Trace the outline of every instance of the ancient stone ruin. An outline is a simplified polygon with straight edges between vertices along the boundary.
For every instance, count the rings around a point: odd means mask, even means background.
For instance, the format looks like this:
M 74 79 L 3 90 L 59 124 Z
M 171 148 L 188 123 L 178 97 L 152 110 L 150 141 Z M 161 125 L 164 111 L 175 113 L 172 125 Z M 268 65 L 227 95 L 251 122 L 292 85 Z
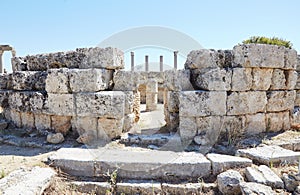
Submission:
M 275 132 L 288 129 L 299 124 L 297 108 L 300 104 L 300 86 L 298 82 L 299 58 L 295 50 L 273 45 L 248 44 L 235 46 L 232 50 L 205 50 L 191 51 L 188 56 L 183 70 L 169 70 L 162 72 L 146 72 L 124 71 L 124 53 L 116 48 L 83 48 L 72 51 L 43 54 L 12 58 L 13 73 L 7 74 L 1 74 L 0 82 L 0 102 L 6 119 L 14 123 L 18 127 L 34 128 L 43 133 L 54 131 L 66 135 L 70 130 L 78 132 L 79 136 L 78 141 L 88 144 L 111 140 L 130 130 L 139 120 L 140 93 L 139 87 L 143 85 L 147 87 L 144 92 L 148 111 L 155 110 L 159 97 L 164 101 L 165 128 L 169 132 L 178 132 L 181 139 L 180 145 L 186 148 L 191 142 L 198 144 L 200 152 L 207 153 L 223 132 L 232 140 L 236 134 L 257 134 L 263 132 Z

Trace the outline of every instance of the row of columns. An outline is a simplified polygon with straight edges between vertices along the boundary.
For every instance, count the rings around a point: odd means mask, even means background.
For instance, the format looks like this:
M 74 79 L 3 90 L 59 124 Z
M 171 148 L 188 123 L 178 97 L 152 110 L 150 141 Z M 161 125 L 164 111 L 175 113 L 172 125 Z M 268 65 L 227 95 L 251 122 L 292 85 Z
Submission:
M 149 57 L 147 54 L 145 57 L 145 71 L 148 72 L 149 70 Z M 174 51 L 173 54 L 174 52 L 174 69 L 177 70 L 177 59 L 178 51 Z M 134 71 L 134 52 L 131 52 L 131 71 Z M 160 72 L 164 71 L 163 70 L 163 56 L 160 56 Z
M 11 51 L 12 55 L 12 57 L 15 57 L 16 56 L 16 52 L 15 52 L 14 48 L 8 45 L 0 45 L 0 73 L 3 73 L 4 72 L 3 61 L 2 62 L 3 53 L 6 51 Z

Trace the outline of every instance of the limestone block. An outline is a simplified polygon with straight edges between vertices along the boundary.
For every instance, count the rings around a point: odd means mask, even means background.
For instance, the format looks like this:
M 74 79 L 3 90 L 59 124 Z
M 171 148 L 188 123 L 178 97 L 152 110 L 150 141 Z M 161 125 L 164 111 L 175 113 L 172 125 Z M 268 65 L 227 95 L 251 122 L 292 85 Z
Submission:
M 44 71 L 48 69 L 50 65 L 50 67 L 55 65 L 56 68 L 60 68 L 65 66 L 63 61 L 64 53 L 62 52 L 59 52 L 55 53 L 41 54 L 33 55 L 29 56 L 29 55 L 25 57 L 27 68 L 28 70 L 33 71 Z
M 71 69 L 68 71 L 68 75 L 70 84 L 70 88 L 72 92 L 95 92 L 108 89 L 111 87 L 113 70 L 97 69 Z
M 179 116 L 179 132 L 183 145 L 187 147 L 193 140 L 197 133 L 197 126 L 196 119 L 193 117 L 191 117 Z
M 135 122 L 138 122 L 140 118 L 140 94 L 137 90 L 133 95 L 134 95 L 133 108 L 133 112 L 135 115 Z
M 49 133 L 47 136 L 46 140 L 48 143 L 57 144 L 62 143 L 64 141 L 64 137 L 62 133 L 54 133 L 56 134 Z
M 78 132 L 79 136 L 86 134 L 90 134 L 94 136 L 96 139 L 97 135 L 97 120 L 99 119 L 92 117 L 73 117 L 71 121 L 72 129 Z
M 113 80 L 114 86 L 113 90 L 116 91 L 136 91 L 140 83 L 140 73 L 138 72 L 125 71 L 121 70 L 116 70 L 114 73 Z
M 23 128 L 34 128 L 35 126 L 35 121 L 34 114 L 29 112 L 20 112 L 22 124 Z
M 70 87 L 69 79 L 68 74 L 68 69 L 63 68 L 61 69 L 54 69 L 48 70 L 48 76 L 47 74 L 46 84 L 45 88 L 48 93 L 53 93 L 64 94 L 69 93 L 71 92 Z
M 267 101 L 267 99 L 266 92 L 260 91 L 250 91 L 246 92 L 233 92 L 227 96 L 227 115 L 236 115 L 253 114 L 259 112 L 264 112 L 266 107 Z
M 8 100 L 10 107 L 19 111 L 23 112 L 27 112 L 40 113 L 43 111 L 45 99 L 46 94 L 39 92 L 26 91 L 18 92 L 16 91 L 9 94 L 9 98 Z
M 168 91 L 167 94 L 167 110 L 170 112 L 179 112 L 179 92 Z
M 22 126 L 21 113 L 19 111 L 12 109 L 11 109 L 9 114 L 12 121 L 14 123 L 16 127 L 21 128 Z
M 48 97 L 45 103 L 45 108 L 44 112 L 48 114 L 52 114 L 64 116 L 71 116 L 75 115 L 75 111 L 74 98 L 73 94 L 58 94 L 48 93 Z
M 294 106 L 295 96 L 296 98 L 296 93 L 293 89 L 293 91 L 271 91 L 267 93 L 268 100 L 267 107 L 266 107 L 268 112 L 275 112 L 288 110 L 292 110 Z
M 100 139 L 100 140 L 107 137 L 110 139 L 115 138 L 121 135 L 122 133 L 124 121 L 124 118 L 119 119 L 105 118 L 99 118 L 98 121 L 98 129 L 97 127 L 98 133 L 98 139 Z
M 168 122 L 166 121 L 167 124 L 166 125 L 168 126 L 168 130 L 172 132 L 176 132 L 178 130 L 179 124 L 179 115 L 178 113 L 174 113 L 170 112 L 168 116 Z
M 296 86 L 298 79 L 298 74 L 296 71 L 290 70 L 285 70 L 275 69 L 273 73 L 272 83 L 271 88 L 273 90 L 292 89 L 297 88 Z
M 226 92 L 208 91 L 202 91 L 198 90 L 200 91 L 184 91 L 180 92 L 179 97 L 179 112 L 180 116 L 191 117 L 211 116 L 212 115 L 225 115 L 226 113 Z
M 251 115 L 246 115 L 246 122 L 245 133 L 250 134 L 258 134 L 262 132 L 266 131 L 266 125 L 265 114 L 263 113 L 257 113 L 259 114 Z
M 244 132 L 245 127 L 246 123 L 246 117 L 244 116 L 224 116 L 222 119 L 221 124 L 222 122 L 222 127 L 221 131 L 224 132 L 231 134 L 229 135 L 231 136 L 239 136 L 243 134 Z M 233 138 L 235 137 L 231 137 Z
M 297 81 L 295 86 L 295 89 L 300 89 L 300 72 L 297 72 Z M 300 66 L 300 65 L 299 65 Z M 299 67 L 300 68 L 300 67 Z
M 253 182 L 243 182 L 239 184 L 241 185 L 240 186 L 242 194 L 245 195 L 262 194 L 275 195 L 278 194 L 274 191 L 273 191 L 271 187 L 261 184 Z
M 194 89 L 190 81 L 190 70 L 166 70 L 165 72 L 164 70 L 165 77 L 165 81 L 164 86 L 169 89 L 167 90 L 174 91 L 181 91 L 194 90 Z
M 251 89 L 252 85 L 252 69 L 250 68 L 233 68 L 232 73 L 232 91 L 247 91 Z
M 228 155 L 224 155 L 220 154 L 209 153 L 206 157 L 210 160 L 212 164 L 212 168 L 213 174 L 218 174 L 227 170 L 235 168 L 242 168 L 253 165 L 252 164 L 252 160 L 245 158 Z
M 217 51 L 213 50 L 203 49 L 199 50 L 194 50 L 189 53 L 187 57 L 187 59 L 185 63 L 185 69 L 199 69 L 214 68 L 218 68 L 219 66 L 217 62 L 218 56 L 218 55 Z
M 232 71 L 218 68 L 214 68 L 216 69 L 204 69 L 192 70 L 192 82 L 194 86 L 194 88 L 206 90 L 217 91 L 227 91 L 231 89 L 231 83 Z
M 27 70 L 27 63 L 24 61 L 26 61 L 25 57 L 13 57 L 11 58 L 12 70 L 15 71 L 23 71 Z
M 282 130 L 286 130 L 290 129 L 290 122 L 289 111 L 285 111 L 287 112 L 268 113 L 266 115 L 266 130 L 268 131 L 272 131 L 277 132 Z
M 12 92 L 13 91 L 7 90 L 0 90 L 0 105 L 1 107 L 6 109 L 9 108 L 9 99 L 10 95 Z
M 124 93 L 120 91 L 100 91 L 102 92 L 92 93 L 79 93 L 75 95 L 76 101 L 76 107 L 77 115 L 80 116 L 101 117 L 111 118 L 116 119 L 114 118 L 120 119 L 124 117 L 125 111 L 125 98 L 126 98 Z
M 123 92 L 125 95 L 125 113 L 126 115 L 129 114 L 133 113 L 134 111 L 133 112 L 134 108 L 134 93 L 131 91 L 123 91 Z
M 280 46 L 263 44 L 241 44 L 243 45 L 238 45 L 233 48 L 233 63 L 238 66 L 254 68 L 284 68 L 284 60 L 285 48 Z
M 199 147 L 200 153 L 204 154 L 208 153 L 214 144 L 215 144 L 219 137 L 221 131 L 223 119 L 223 117 L 215 116 L 210 116 L 208 117 L 202 117 L 196 118 L 197 129 L 197 133 L 195 137 L 194 138 L 195 143 L 196 143 L 201 146 Z
M 296 90 L 296 95 L 295 99 L 294 106 L 300 106 L 300 90 Z
M 45 81 L 47 76 L 47 72 L 41 71 L 20 71 L 12 73 L 12 88 L 15 90 L 20 90 L 18 91 L 27 90 L 35 90 L 40 91 L 45 90 Z
M 300 71 L 300 55 L 297 55 L 297 62 L 296 71 Z
M 284 58 L 284 69 L 291 70 L 296 70 L 298 61 L 297 56 L 297 51 L 293 49 L 285 49 Z
M 11 74 L 1 73 L 0 74 L 0 89 L 10 89 L 10 88 L 9 84 L 10 86 L 12 82 L 12 79 Z
M 269 69 L 263 68 L 265 69 L 259 68 L 253 68 L 252 73 L 253 77 L 253 81 L 251 89 L 254 90 L 264 90 L 264 91 L 269 89 L 271 85 L 272 81 L 272 77 L 273 69 Z
M 129 114 L 125 115 L 123 128 L 123 132 L 127 132 L 131 130 L 130 129 L 134 126 L 135 122 L 135 114 Z
M 241 194 L 241 190 L 239 186 L 240 183 L 244 181 L 243 177 L 241 175 L 238 171 L 233 170 L 229 170 L 222 173 L 217 176 L 217 180 L 218 188 L 221 193 L 225 195 L 237 194 Z
M 146 93 L 146 110 L 149 111 L 153 111 L 157 109 L 158 97 L 156 93 Z
M 52 118 L 51 119 L 52 129 L 54 129 L 56 133 L 63 133 L 61 134 L 66 135 L 69 131 L 71 127 L 71 121 L 72 117 L 70 116 L 60 116 L 54 115 L 50 117 Z
M 124 53 L 120 50 L 116 48 L 109 47 L 105 48 L 93 47 L 95 48 L 80 48 L 76 50 L 76 51 L 85 55 L 85 56 L 82 61 L 83 62 L 79 64 L 79 68 L 83 69 L 88 68 L 95 68 L 110 69 L 114 70 L 115 69 L 123 69 L 124 67 Z
M 284 71 L 285 70 L 278 69 L 274 69 L 273 73 L 272 82 L 271 88 L 270 88 L 271 90 L 286 89 L 286 77 Z
M 51 129 L 51 119 L 50 115 L 40 114 L 36 114 L 34 115 L 35 119 L 35 126 L 38 131 L 44 133 L 42 132 L 46 132 L 46 131 Z
M 148 72 L 143 71 L 139 72 L 140 74 L 140 82 L 142 83 L 146 83 L 148 80 L 155 79 L 159 84 L 164 83 L 165 79 L 165 75 L 164 72 L 156 72 L 150 71 Z

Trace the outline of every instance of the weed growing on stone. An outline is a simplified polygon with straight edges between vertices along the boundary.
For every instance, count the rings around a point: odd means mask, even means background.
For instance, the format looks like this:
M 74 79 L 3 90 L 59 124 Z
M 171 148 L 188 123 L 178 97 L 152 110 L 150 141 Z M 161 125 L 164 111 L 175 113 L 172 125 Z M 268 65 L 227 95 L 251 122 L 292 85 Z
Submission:
M 104 176 L 106 176 L 108 178 L 108 182 L 110 185 L 110 189 L 106 191 L 108 192 L 105 194 L 109 195 L 113 195 L 117 194 L 117 185 L 118 173 L 118 169 L 114 170 L 111 174 L 109 170 L 107 172 Z
M 266 37 L 262 36 L 253 36 L 248 39 L 243 41 L 243 44 L 257 43 L 258 44 L 265 44 L 274 45 L 283 46 L 290 49 L 292 48 L 292 43 L 289 41 L 287 41 L 283 39 L 275 37 L 271 38 Z
M 6 173 L 4 169 L 2 169 L 0 173 L 0 179 L 4 178 L 6 175 Z

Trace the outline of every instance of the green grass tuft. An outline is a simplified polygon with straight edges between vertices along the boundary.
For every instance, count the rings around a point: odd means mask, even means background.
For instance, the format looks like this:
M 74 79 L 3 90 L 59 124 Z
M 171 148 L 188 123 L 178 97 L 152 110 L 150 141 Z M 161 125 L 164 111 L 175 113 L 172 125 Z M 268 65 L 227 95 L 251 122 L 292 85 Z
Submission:
M 253 36 L 248 39 L 243 41 L 242 43 L 245 44 L 255 43 L 260 44 L 265 44 L 274 45 L 283 46 L 290 49 L 292 48 L 292 43 L 289 41 L 287 41 L 283 39 L 275 37 L 271 38 L 266 37 L 262 36 Z

